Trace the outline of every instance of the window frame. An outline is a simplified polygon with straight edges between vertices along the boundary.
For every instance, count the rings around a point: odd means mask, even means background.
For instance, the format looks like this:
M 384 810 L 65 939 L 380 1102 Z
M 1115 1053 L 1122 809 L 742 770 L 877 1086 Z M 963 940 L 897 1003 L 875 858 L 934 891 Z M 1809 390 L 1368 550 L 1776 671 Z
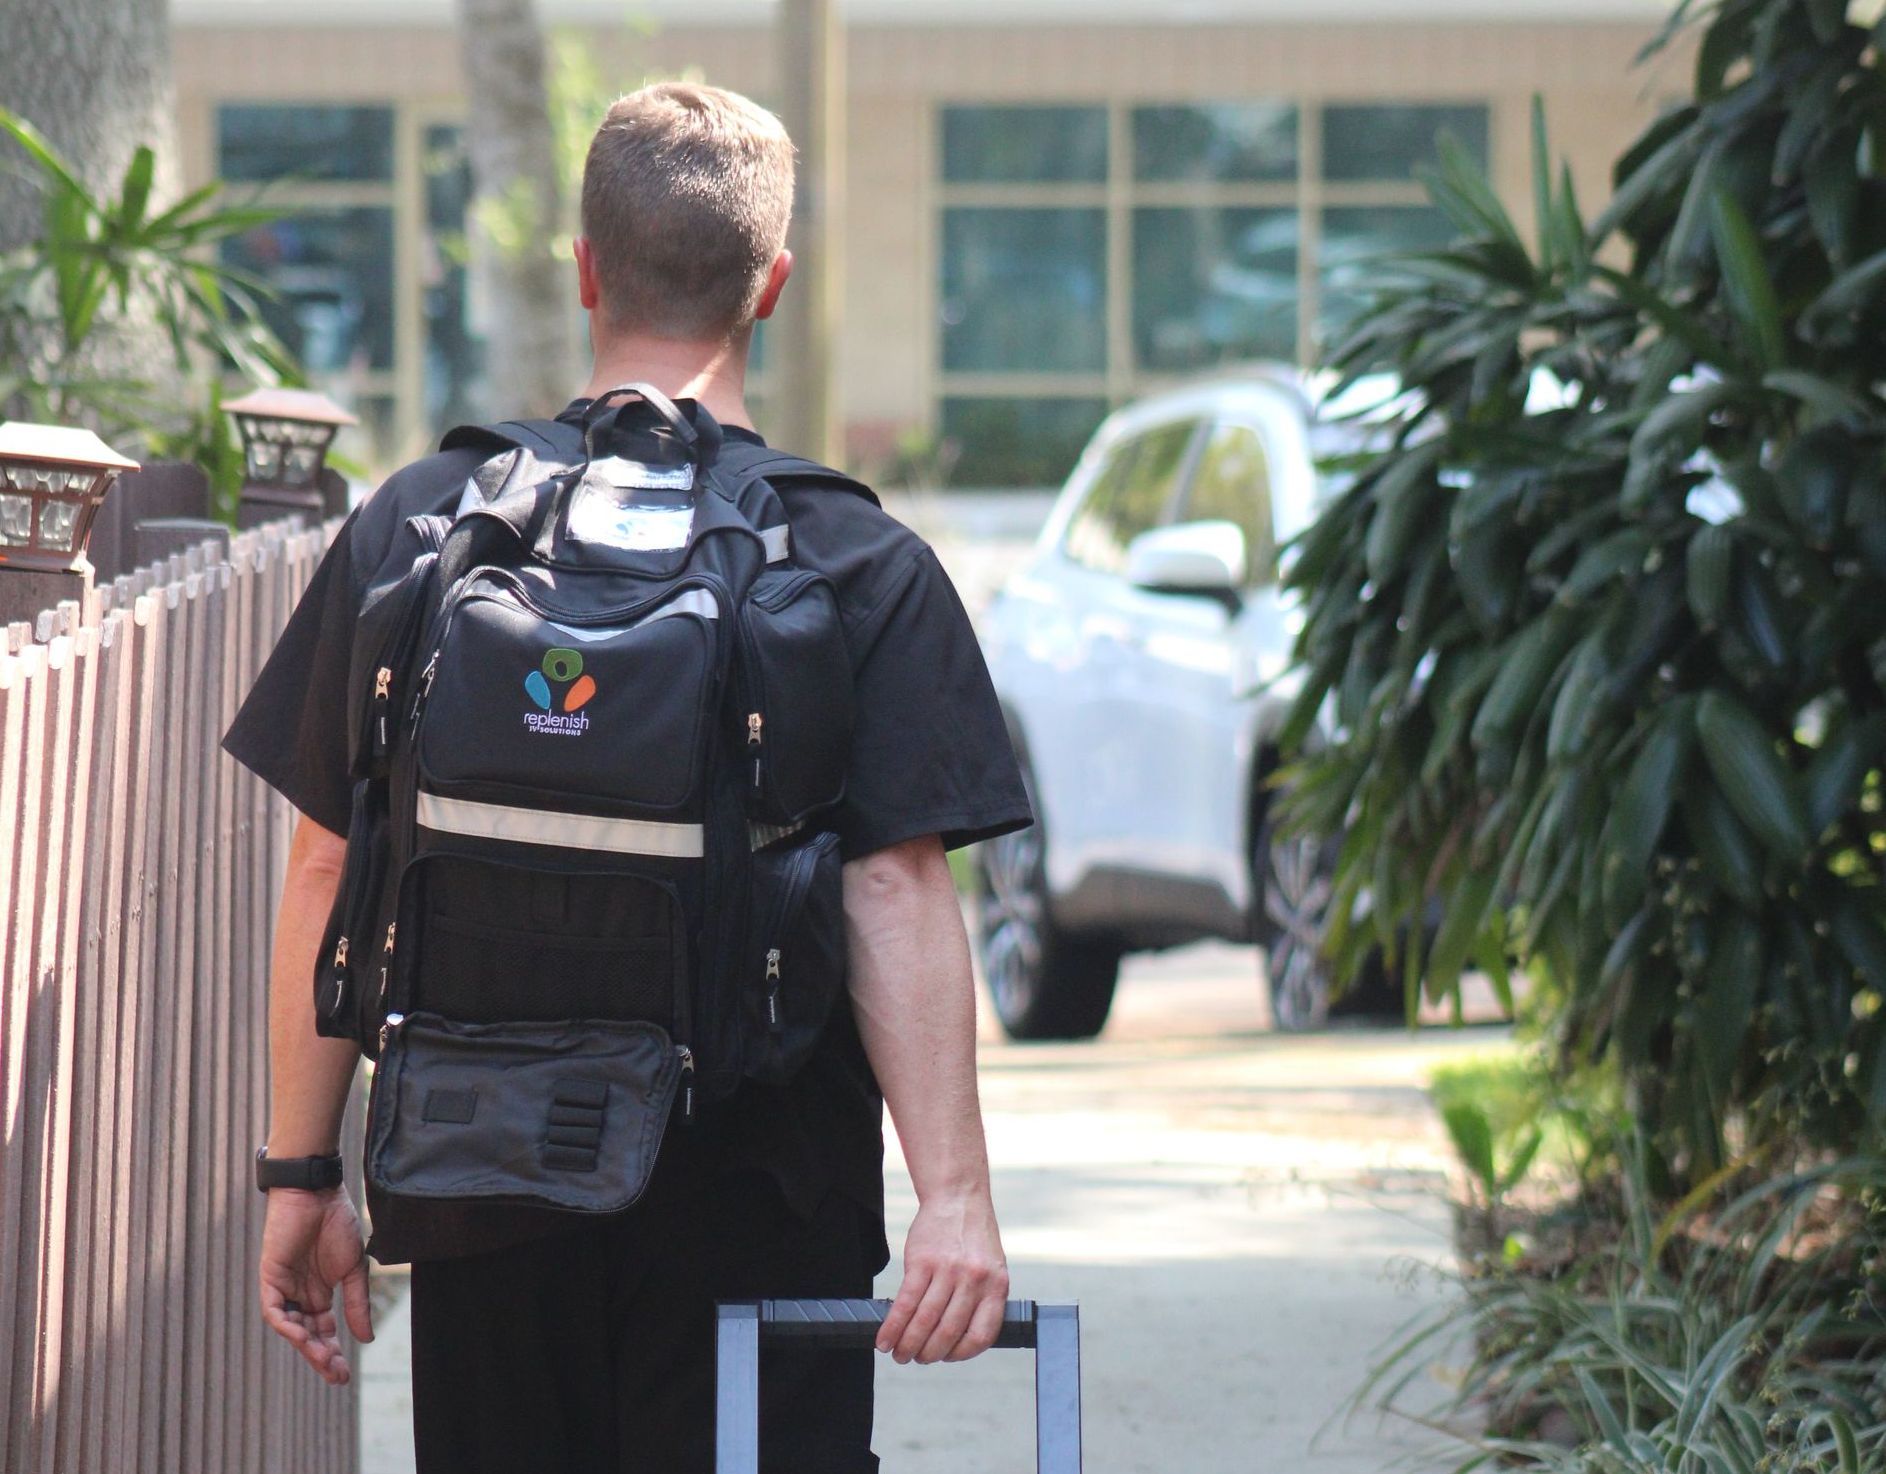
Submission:
M 1082 559 L 1070 547 L 1070 540 L 1083 514 L 1089 510 L 1105 481 L 1106 475 L 1118 458 L 1153 437 L 1183 425 L 1190 428 L 1173 473 L 1172 483 L 1153 520 L 1133 535 L 1135 539 L 1146 532 L 1173 525 L 1176 513 L 1188 494 L 1206 433 L 1215 422 L 1211 413 L 1190 409 L 1124 430 L 1110 440 L 1081 491 L 1068 510 L 1055 535 L 1054 550 L 1059 560 L 1089 576 L 1124 582 L 1122 571 L 1100 568 Z M 1122 551 L 1134 540 L 1129 537 Z
M 1418 179 L 1330 180 L 1323 178 L 1324 110 L 1352 106 L 1471 107 L 1485 109 L 1489 173 L 1498 179 L 1505 152 L 1506 110 L 1492 94 L 1284 95 L 1257 98 L 1109 94 L 1032 96 L 1027 103 L 1048 107 L 1105 107 L 1108 120 L 1107 172 L 1104 183 L 956 183 L 944 178 L 943 116 L 946 109 L 964 107 L 1012 108 L 1021 104 L 1013 97 L 956 94 L 934 99 L 928 111 L 926 269 L 930 308 L 926 315 L 925 400 L 932 433 L 940 433 L 943 401 L 954 398 L 1092 398 L 1116 409 L 1134 400 L 1176 388 L 1215 371 L 1212 367 L 1156 370 L 1138 363 L 1133 316 L 1133 218 L 1137 208 L 1267 208 L 1297 212 L 1295 365 L 1315 362 L 1323 292 L 1323 212 L 1349 207 L 1425 207 L 1432 204 Z M 1105 217 L 1105 366 L 1100 371 L 1077 373 L 948 370 L 943 365 L 941 312 L 946 211 L 961 206 L 1004 208 L 1099 208 Z M 1286 103 L 1296 109 L 1297 171 L 1294 179 L 1255 181 L 1206 180 L 1156 181 L 1135 179 L 1133 116 L 1139 108 L 1201 107 L 1252 102 Z
M 1264 514 L 1268 527 L 1269 558 L 1262 565 L 1263 577 L 1253 577 L 1259 570 L 1259 562 L 1248 545 L 1246 578 L 1238 591 L 1245 596 L 1279 583 L 1276 561 L 1280 549 L 1274 492 L 1277 449 L 1263 426 L 1235 417 L 1218 415 L 1204 417 L 1205 430 L 1195 444 L 1182 499 L 1174 509 L 1174 521 L 1181 524 L 1192 521 L 1225 519 L 1203 519 L 1193 516 L 1193 497 L 1211 444 L 1220 431 L 1242 431 L 1254 437 L 1264 458 L 1265 470 Z

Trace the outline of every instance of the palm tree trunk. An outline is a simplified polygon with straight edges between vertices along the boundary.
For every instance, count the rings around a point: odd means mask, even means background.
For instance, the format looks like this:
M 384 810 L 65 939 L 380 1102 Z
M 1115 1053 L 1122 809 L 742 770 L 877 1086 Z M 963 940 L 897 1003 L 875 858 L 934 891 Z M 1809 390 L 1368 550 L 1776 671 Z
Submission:
M 474 190 L 471 225 L 474 264 L 486 283 L 491 306 L 486 334 L 489 393 L 494 407 L 504 415 L 553 414 L 568 399 L 574 367 L 572 326 L 576 312 L 572 266 L 555 258 L 551 243 L 562 228 L 562 190 L 548 108 L 544 41 L 533 0 L 457 0 L 468 103 L 466 133 Z
M 62 156 L 88 190 L 114 195 L 138 146 L 150 145 L 156 157 L 153 203 L 172 197 L 178 180 L 170 54 L 169 0 L 0 0 L 0 104 L 35 127 Z M 160 401 L 181 396 L 170 347 L 147 302 L 135 293 L 126 312 L 110 302 L 84 351 L 85 370 L 99 378 L 137 378 Z M 42 235 L 44 203 L 30 162 L 8 140 L 0 145 L 0 255 L 25 245 Z M 0 419 L 20 406 L 0 404 Z
M 0 104 L 37 127 L 74 167 L 84 184 L 98 191 L 115 189 L 137 146 L 149 143 L 158 159 L 158 198 L 175 182 L 174 111 L 171 80 L 168 0 L 5 0 L 0 5 Z M 41 217 L 36 191 L 15 169 L 10 147 L 0 146 L 0 253 L 38 237 Z

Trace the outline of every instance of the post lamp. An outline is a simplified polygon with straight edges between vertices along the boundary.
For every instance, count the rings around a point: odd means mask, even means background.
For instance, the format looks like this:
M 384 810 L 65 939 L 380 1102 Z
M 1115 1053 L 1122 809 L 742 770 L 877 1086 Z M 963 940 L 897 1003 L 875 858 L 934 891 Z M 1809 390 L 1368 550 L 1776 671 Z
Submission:
M 99 507 L 121 473 L 137 470 L 139 463 L 114 452 L 92 430 L 9 421 L 0 424 L 0 619 L 27 618 L 66 599 L 80 598 L 89 586 L 92 569 L 86 557 L 86 544 Z
M 245 478 L 238 514 L 238 526 L 245 527 L 293 513 L 302 513 L 312 521 L 344 509 L 345 483 L 325 466 L 326 454 L 340 428 L 358 423 L 354 417 L 326 396 L 307 390 L 273 388 L 256 390 L 223 406 L 235 419 L 244 450 Z

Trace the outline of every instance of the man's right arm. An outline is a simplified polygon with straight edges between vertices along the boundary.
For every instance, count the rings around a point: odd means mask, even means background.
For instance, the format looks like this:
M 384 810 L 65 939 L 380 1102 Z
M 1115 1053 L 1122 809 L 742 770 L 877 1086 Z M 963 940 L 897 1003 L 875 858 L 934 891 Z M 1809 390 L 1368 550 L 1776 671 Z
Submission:
M 328 1155 L 338 1150 L 342 1120 L 360 1053 L 352 1041 L 319 1037 L 314 1026 L 312 978 L 345 858 L 345 839 L 301 815 L 291 844 L 271 959 L 270 1008 L 271 1109 L 267 1148 L 272 1157 Z M 364 1246 L 357 1217 L 343 1187 L 321 1192 L 277 1188 L 270 1192 L 260 1259 L 260 1296 L 264 1322 L 294 1345 L 315 1370 L 331 1383 L 344 1384 L 351 1375 L 339 1341 L 332 1292 L 341 1289 L 347 1323 L 358 1340 L 371 1340 Z

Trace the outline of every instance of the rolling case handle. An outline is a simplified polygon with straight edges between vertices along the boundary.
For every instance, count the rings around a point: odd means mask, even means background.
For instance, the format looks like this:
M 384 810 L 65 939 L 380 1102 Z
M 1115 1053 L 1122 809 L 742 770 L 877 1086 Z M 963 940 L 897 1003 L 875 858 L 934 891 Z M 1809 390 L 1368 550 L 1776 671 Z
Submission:
M 762 1344 L 793 1344 L 832 1347 L 871 1347 L 892 1303 L 889 1299 L 782 1299 L 725 1302 L 718 1305 L 716 1474 L 759 1474 L 758 1403 L 759 1349 Z M 1078 1306 L 1009 1300 L 995 1347 L 1036 1349 L 1037 1468 L 1040 1474 L 1079 1474 L 1081 1463 Z

